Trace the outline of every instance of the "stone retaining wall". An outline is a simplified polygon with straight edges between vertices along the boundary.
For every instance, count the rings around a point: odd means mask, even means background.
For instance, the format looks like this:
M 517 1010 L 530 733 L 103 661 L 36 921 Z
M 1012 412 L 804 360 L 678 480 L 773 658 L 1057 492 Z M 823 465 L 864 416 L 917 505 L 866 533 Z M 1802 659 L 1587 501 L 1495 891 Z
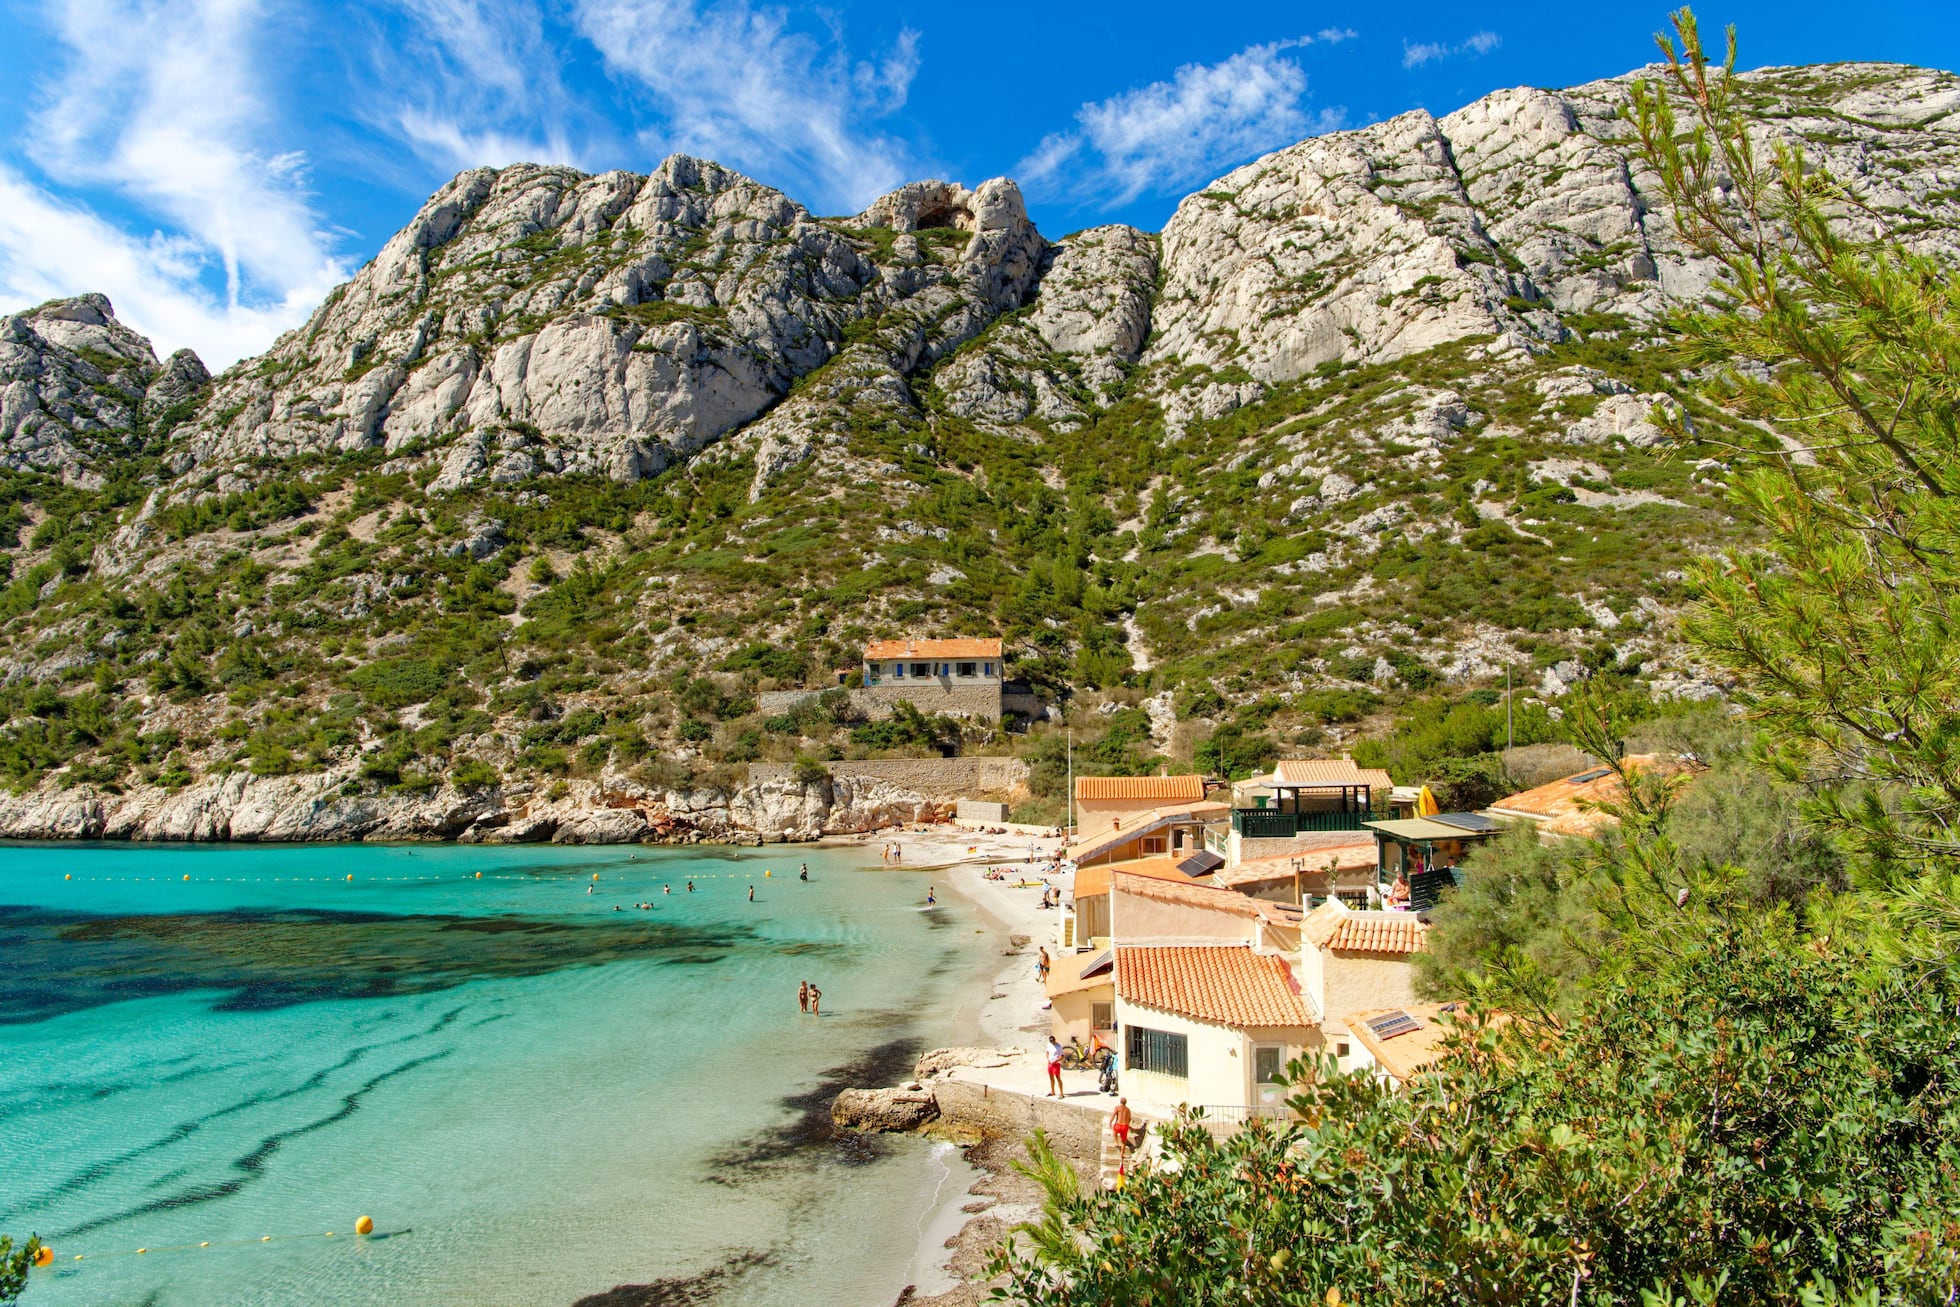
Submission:
M 1008 805 L 1004 803 L 987 802 L 972 800 L 960 800 L 955 806 L 955 820 L 965 822 L 988 823 L 1001 823 L 1007 821 Z
M 1006 793 L 1025 785 L 1028 767 L 1018 760 L 999 756 L 943 759 L 892 759 L 830 762 L 823 764 L 832 776 L 881 780 L 928 797 L 958 798 L 987 793 Z M 754 763 L 748 768 L 751 784 L 789 780 L 795 770 L 786 764 Z
M 993 722 L 1003 716 L 1003 696 L 999 683 L 945 683 L 927 680 L 902 684 L 889 684 L 844 690 L 857 712 L 873 720 L 890 716 L 897 702 L 908 702 L 927 714 L 946 714 Z M 785 713 L 835 687 L 773 691 L 758 693 L 758 710 L 767 716 Z

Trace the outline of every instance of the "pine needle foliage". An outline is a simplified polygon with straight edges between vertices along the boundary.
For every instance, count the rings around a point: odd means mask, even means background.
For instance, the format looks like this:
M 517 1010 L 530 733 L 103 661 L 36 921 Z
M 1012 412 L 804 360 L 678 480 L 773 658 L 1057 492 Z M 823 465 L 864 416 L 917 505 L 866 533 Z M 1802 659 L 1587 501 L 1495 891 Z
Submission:
M 1960 854 L 1960 502 L 1960 282 L 1955 269 L 1891 238 L 1890 219 L 1748 111 L 1731 28 L 1724 61 L 1712 64 L 1692 12 L 1674 15 L 1675 39 L 1661 38 L 1666 75 L 1636 88 L 1635 105 L 1643 152 L 1660 177 L 1684 242 L 1718 269 L 1712 306 L 1679 316 L 1685 350 L 1717 369 L 1707 397 L 1767 434 L 1760 443 L 1732 448 L 1731 496 L 1742 517 L 1762 528 L 1760 543 L 1702 561 L 1691 574 L 1701 593 L 1687 632 L 1701 650 L 1732 672 L 1769 737 L 1777 770 L 1816 789 L 1818 814 L 1860 842 L 1868 868 L 1887 878 Z

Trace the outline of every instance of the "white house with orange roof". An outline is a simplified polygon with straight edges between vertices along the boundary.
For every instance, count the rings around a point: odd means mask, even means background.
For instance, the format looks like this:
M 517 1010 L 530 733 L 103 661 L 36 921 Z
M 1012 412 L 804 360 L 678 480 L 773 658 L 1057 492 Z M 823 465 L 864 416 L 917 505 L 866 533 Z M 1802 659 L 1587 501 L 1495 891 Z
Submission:
M 981 638 L 875 640 L 865 644 L 862 655 L 863 689 L 858 698 L 871 707 L 905 701 L 926 712 L 962 715 L 992 721 L 1000 719 L 1005 674 L 1001 639 Z
M 1286 1095 L 1276 1080 L 1294 1058 L 1316 1050 L 1320 1039 L 1315 1014 L 1294 971 L 1299 924 L 1297 914 L 1186 877 L 1151 874 L 1119 865 L 1108 868 L 1111 945 L 1075 970 L 1107 978 L 1113 1032 L 1103 1034 L 1119 1051 L 1119 1084 L 1136 1109 L 1148 1115 L 1167 1115 L 1183 1104 L 1204 1108 L 1213 1118 L 1240 1119 L 1253 1112 L 1278 1113 Z

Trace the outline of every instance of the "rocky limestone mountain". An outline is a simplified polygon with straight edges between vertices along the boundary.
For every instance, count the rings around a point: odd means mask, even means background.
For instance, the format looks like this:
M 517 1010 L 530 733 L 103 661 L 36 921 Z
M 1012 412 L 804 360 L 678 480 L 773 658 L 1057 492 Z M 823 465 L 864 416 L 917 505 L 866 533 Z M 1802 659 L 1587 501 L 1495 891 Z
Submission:
M 107 297 L 94 294 L 49 303 L 29 311 L 0 318 L 0 468 L 56 476 L 71 484 L 99 487 L 106 463 L 142 455 L 147 443 L 164 439 L 175 425 L 191 415 L 210 378 L 194 351 L 180 350 L 160 365 L 149 341 L 117 321 Z
M 646 176 L 521 165 L 460 174 L 303 326 L 212 380 L 188 353 L 162 362 L 93 295 L 1 319 L 0 778 L 23 796 L 0 810 L 0 830 L 279 837 L 477 830 L 531 839 L 531 811 L 559 838 L 658 836 L 655 811 L 696 831 L 862 829 L 930 796 L 859 796 L 818 780 L 824 761 L 880 753 L 1047 746 L 989 723 L 866 722 L 831 698 L 763 713 L 761 691 L 830 685 L 864 639 L 900 633 L 1005 634 L 1014 672 L 1102 736 L 1111 767 L 1228 748 L 1348 748 L 1406 715 L 1476 703 L 1507 671 L 1528 690 L 1519 721 L 1543 738 L 1571 686 L 1598 675 L 1656 697 L 1720 696 L 1671 633 L 1683 561 L 1738 537 L 1722 496 L 1729 450 L 1762 439 L 1700 393 L 1710 370 L 1675 351 L 1665 313 L 1704 294 L 1711 273 L 1684 252 L 1631 142 L 1628 77 L 1563 91 L 1503 90 L 1440 118 L 1421 112 L 1304 141 L 1237 169 L 1185 200 L 1161 235 L 1104 225 L 1052 241 L 1035 231 L 1012 181 L 913 183 L 848 218 L 824 218 L 719 165 L 675 155 Z M 1960 261 L 1960 78 L 1922 69 L 1852 63 L 1746 74 L 1764 144 L 1799 145 L 1858 196 L 1845 226 Z M 748 784 L 751 761 L 794 762 L 802 781 Z M 1682 447 L 1663 439 L 1657 410 L 1691 433 Z M 1062 773 L 1034 767 L 1036 807 Z

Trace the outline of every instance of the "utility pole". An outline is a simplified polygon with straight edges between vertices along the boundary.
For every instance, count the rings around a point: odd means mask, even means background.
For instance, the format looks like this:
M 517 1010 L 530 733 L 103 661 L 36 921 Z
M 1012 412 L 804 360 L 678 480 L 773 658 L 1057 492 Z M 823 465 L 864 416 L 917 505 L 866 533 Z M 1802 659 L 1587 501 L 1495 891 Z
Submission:
M 1075 820 L 1072 751 L 1072 727 L 1067 730 L 1067 740 L 1068 812 L 1067 816 L 1068 842 L 1072 846 L 1075 832 Z
M 1511 754 L 1514 748 L 1513 714 L 1512 701 L 1512 667 L 1507 663 L 1505 668 L 1506 676 L 1506 685 L 1505 696 L 1507 739 L 1503 768 L 1506 781 L 1508 785 L 1511 779 L 1509 770 Z

